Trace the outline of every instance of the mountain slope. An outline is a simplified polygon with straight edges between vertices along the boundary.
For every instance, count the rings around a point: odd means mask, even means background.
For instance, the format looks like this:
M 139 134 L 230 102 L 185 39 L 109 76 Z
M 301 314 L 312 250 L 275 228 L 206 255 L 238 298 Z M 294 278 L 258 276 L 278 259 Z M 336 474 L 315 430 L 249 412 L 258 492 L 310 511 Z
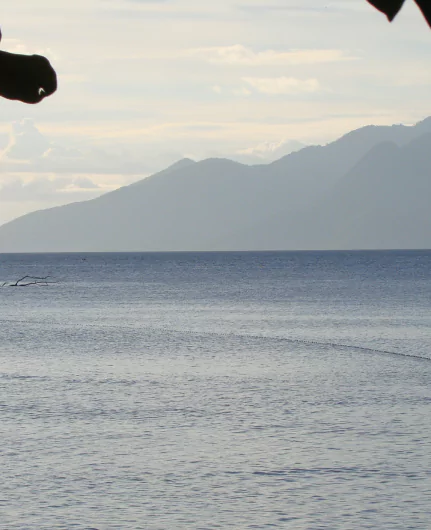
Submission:
M 431 133 L 420 136 L 406 146 L 398 147 L 390 143 L 377 146 L 358 164 L 350 171 L 343 181 L 319 207 L 316 213 L 314 228 L 310 231 L 314 236 L 314 241 L 320 240 L 323 245 L 333 248 L 431 248 L 431 212 L 430 208 L 431 188 Z
M 409 144 L 401 147 L 392 142 L 387 142 L 377 145 L 367 153 L 325 197 L 311 208 L 293 216 L 287 212 L 273 218 L 267 223 L 258 227 L 253 233 L 244 234 L 243 241 L 248 240 L 248 246 L 252 248 L 263 248 L 267 243 L 271 248 L 320 249 L 383 249 L 406 248 L 431 248 L 431 212 L 430 208 L 431 188 L 431 132 L 417 138 Z

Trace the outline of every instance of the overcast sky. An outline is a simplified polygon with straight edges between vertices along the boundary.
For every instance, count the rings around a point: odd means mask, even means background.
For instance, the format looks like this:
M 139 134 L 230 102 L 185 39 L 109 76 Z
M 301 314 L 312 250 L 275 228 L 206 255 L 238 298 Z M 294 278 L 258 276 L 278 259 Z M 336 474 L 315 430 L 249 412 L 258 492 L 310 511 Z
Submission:
M 303 144 L 326 143 L 348 131 L 367 124 L 415 123 L 430 114 L 431 56 L 431 32 L 412 1 L 408 1 L 393 25 L 363 0 L 218 0 L 212 4 L 202 0 L 73 0 L 69 4 L 55 0 L 22 0 L 2 5 L 2 50 L 42 54 L 49 58 L 59 74 L 59 92 L 36 106 L 0 100 L 0 223 L 34 209 L 92 197 L 163 168 L 185 155 L 197 159 L 213 156 L 245 157 L 269 160 L 288 151 L 290 140 Z

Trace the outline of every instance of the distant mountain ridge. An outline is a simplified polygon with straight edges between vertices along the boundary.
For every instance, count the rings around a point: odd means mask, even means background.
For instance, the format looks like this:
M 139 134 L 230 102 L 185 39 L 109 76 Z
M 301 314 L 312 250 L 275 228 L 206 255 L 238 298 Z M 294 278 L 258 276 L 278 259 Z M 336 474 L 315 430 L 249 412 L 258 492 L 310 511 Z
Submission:
M 89 201 L 71 204 L 28 214 L 0 227 L 0 252 L 122 251 L 321 249 L 406 248 L 431 248 L 431 214 L 429 207 L 431 192 L 431 117 L 413 126 L 368 126 L 351 132 L 328 145 L 306 147 L 269 164 L 249 166 L 226 159 L 209 159 L 198 162 L 185 158 L 157 174 Z

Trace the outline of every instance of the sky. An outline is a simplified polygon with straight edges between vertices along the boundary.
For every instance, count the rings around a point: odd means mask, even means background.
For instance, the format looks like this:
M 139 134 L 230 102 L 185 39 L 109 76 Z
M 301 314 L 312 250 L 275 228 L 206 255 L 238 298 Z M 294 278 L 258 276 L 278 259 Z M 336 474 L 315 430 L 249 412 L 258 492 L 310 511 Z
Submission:
M 408 1 L 392 25 L 364 0 L 219 0 L 213 3 L 196 0 L 75 0 L 69 3 L 52 0 L 22 0 L 2 5 L 2 49 L 11 52 L 45 54 L 58 72 L 59 86 L 57 93 L 34 106 L 0 99 L 0 224 L 34 210 L 91 198 L 159 171 L 181 158 L 226 157 L 249 163 L 267 162 L 303 145 L 324 144 L 351 130 L 369 124 L 388 125 L 396 123 L 414 124 L 430 114 L 431 71 L 430 66 L 431 32 L 412 0 Z

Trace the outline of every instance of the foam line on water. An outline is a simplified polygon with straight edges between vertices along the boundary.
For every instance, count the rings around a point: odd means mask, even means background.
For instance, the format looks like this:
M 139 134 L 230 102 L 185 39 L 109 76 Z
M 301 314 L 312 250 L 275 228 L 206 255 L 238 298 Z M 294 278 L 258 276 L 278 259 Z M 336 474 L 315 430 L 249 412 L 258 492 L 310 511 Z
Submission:
M 171 328 L 151 328 L 147 327 L 146 329 L 161 332 L 166 332 L 182 334 L 190 334 L 204 336 L 214 336 L 263 340 L 267 340 L 291 343 L 296 344 L 313 345 L 325 347 L 330 347 L 340 349 L 347 349 L 384 355 L 389 355 L 401 357 L 417 359 L 427 361 L 431 361 L 431 358 L 419 355 L 380 349 L 365 346 L 344 344 L 340 343 L 318 341 L 305 339 L 300 339 L 288 337 L 282 337 L 253 334 L 245 334 L 229 332 L 214 332 L 210 331 L 182 330 Z
M 181 334 L 189 334 L 205 336 L 214 336 L 263 340 L 280 341 L 295 344 L 314 345 L 324 347 L 329 347 L 341 349 L 347 349 L 380 354 L 416 359 L 427 361 L 431 361 L 431 357 L 427 357 L 419 355 L 380 349 L 364 346 L 329 342 L 317 341 L 305 339 L 300 339 L 288 337 L 272 336 L 253 334 L 245 334 L 230 332 L 199 331 L 186 329 L 182 330 L 173 328 L 161 327 L 145 327 L 147 331 L 165 332 Z M 0 323 L 30 324 L 33 322 L 27 321 L 23 321 L 8 319 L 0 319 Z

